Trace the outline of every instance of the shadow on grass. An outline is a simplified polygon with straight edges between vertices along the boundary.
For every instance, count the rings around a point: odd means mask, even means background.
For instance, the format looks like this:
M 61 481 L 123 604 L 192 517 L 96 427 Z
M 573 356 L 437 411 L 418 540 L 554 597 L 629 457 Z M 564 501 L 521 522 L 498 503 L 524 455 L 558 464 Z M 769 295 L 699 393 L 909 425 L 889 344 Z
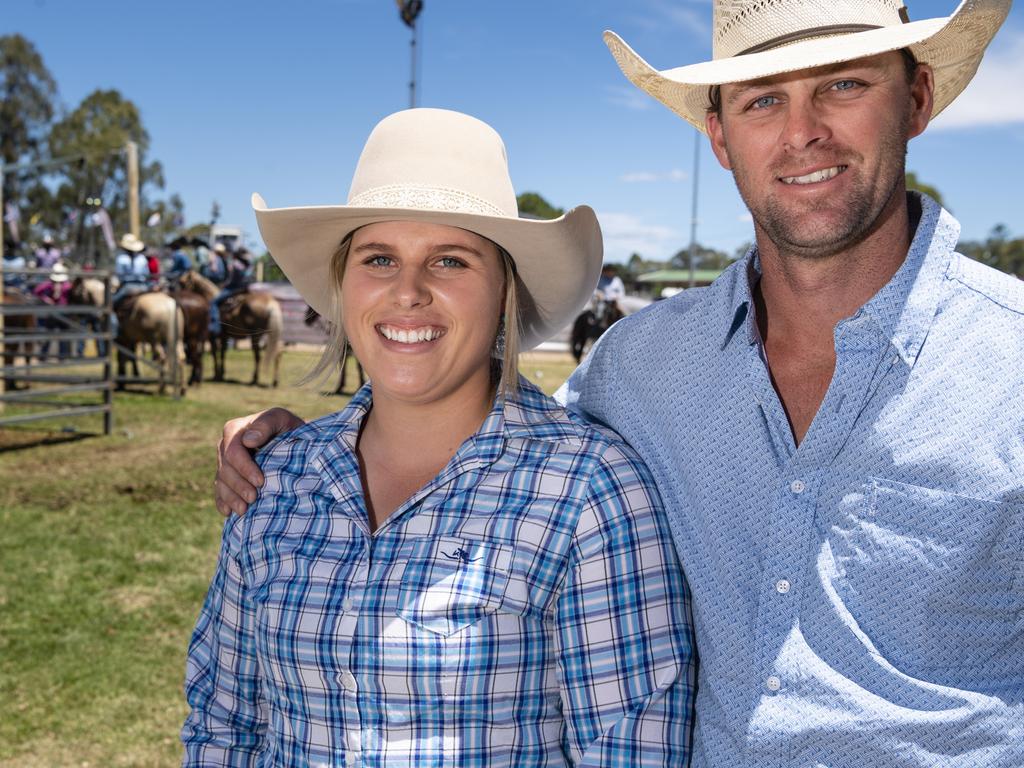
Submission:
M 95 437 L 103 437 L 102 433 L 80 432 L 70 432 L 35 430 L 5 429 L 0 428 L 0 454 L 47 445 L 52 445 L 76 442 Z

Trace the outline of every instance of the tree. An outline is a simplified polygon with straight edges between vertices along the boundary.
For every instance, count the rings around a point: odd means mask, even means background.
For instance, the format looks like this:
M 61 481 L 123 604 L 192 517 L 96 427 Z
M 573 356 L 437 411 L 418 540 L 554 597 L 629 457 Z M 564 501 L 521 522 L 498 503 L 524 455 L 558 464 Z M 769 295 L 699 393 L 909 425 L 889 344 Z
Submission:
M 84 237 L 83 222 L 89 198 L 99 198 L 110 215 L 115 233 L 129 230 L 127 166 L 122 150 L 129 140 L 138 144 L 140 193 L 139 197 L 140 211 L 154 210 L 155 203 L 148 201 L 147 189 L 164 187 L 162 167 L 158 162 L 145 162 L 150 140 L 136 105 L 115 90 L 96 90 L 85 98 L 77 108 L 52 127 L 49 141 L 51 154 L 58 157 L 84 155 L 85 159 L 62 169 L 63 182 L 57 192 L 57 203 L 64 208 L 79 211 L 76 230 L 70 237 L 80 248 Z
M 561 208 L 557 208 L 553 206 L 539 194 L 534 192 L 526 192 L 517 196 L 517 200 L 520 216 L 532 217 L 542 219 L 552 219 L 557 218 L 563 215 L 565 211 Z
M 998 224 L 991 230 L 987 239 L 981 242 L 973 241 L 967 241 L 959 243 L 957 250 L 972 258 L 1009 274 L 1024 278 L 1024 238 L 1011 238 L 1008 228 L 1002 224 Z
M 697 243 L 694 252 L 694 269 L 715 270 L 723 270 L 733 262 L 734 257 L 715 249 L 703 246 Z M 677 269 L 688 269 L 690 248 L 688 247 L 677 252 L 670 261 L 671 267 Z
M 55 82 L 32 43 L 18 34 L 0 36 L 0 161 L 5 165 L 39 160 L 45 154 L 47 134 L 54 115 L 54 102 L 57 90 Z M 32 182 L 40 176 L 38 170 L 8 172 L 4 174 L 3 199 L 24 208 L 27 189 L 37 185 Z
M 906 173 L 906 186 L 908 190 L 921 192 L 929 196 L 945 208 L 941 193 L 933 186 L 919 180 L 915 172 L 911 171 Z

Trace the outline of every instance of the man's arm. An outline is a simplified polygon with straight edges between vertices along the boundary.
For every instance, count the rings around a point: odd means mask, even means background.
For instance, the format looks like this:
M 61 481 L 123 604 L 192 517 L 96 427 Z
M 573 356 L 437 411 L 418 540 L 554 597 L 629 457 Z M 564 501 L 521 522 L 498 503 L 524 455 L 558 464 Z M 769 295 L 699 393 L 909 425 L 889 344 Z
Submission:
M 284 408 L 275 407 L 264 411 L 231 420 L 225 423 L 221 440 L 218 445 L 218 466 L 214 486 L 214 493 L 217 509 L 225 516 L 233 513 L 241 515 L 256 498 L 257 488 L 262 486 L 264 478 L 252 456 L 252 452 L 264 445 L 278 434 L 298 427 L 305 423 L 302 419 Z

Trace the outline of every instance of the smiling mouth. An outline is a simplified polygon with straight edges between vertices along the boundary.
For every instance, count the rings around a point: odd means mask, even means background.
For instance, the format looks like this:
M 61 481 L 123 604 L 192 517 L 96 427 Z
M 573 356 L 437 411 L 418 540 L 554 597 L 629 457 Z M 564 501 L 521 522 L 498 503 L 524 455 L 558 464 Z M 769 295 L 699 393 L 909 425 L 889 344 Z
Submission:
M 805 185 L 823 182 L 834 178 L 847 170 L 848 166 L 844 165 L 840 165 L 822 169 L 800 176 L 779 177 L 779 180 L 788 185 Z
M 376 326 L 377 331 L 388 340 L 404 344 L 414 344 L 433 341 L 446 334 L 446 329 L 430 326 L 425 326 L 417 328 L 399 328 L 392 326 L 381 324 Z

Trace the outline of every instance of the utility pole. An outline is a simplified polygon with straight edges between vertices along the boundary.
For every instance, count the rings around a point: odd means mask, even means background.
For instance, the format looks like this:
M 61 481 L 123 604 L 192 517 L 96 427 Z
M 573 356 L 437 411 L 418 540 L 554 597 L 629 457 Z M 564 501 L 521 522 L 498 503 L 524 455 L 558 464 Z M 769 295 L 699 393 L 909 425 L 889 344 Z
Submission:
M 130 232 L 138 238 L 141 233 L 140 224 L 139 193 L 138 144 L 130 140 L 126 145 L 128 192 L 129 214 L 129 224 Z
M 690 245 L 688 258 L 689 264 L 689 287 L 693 288 L 695 284 L 695 263 L 697 239 L 696 240 L 697 227 L 699 176 L 700 147 L 702 138 L 702 133 L 694 129 L 695 136 L 694 147 L 693 178 Z
M 409 93 L 410 100 L 409 109 L 416 107 L 416 82 L 418 63 L 417 34 L 417 19 L 423 8 L 423 0 L 396 0 L 399 7 L 401 20 L 411 29 L 410 52 L 411 57 L 410 70 Z

